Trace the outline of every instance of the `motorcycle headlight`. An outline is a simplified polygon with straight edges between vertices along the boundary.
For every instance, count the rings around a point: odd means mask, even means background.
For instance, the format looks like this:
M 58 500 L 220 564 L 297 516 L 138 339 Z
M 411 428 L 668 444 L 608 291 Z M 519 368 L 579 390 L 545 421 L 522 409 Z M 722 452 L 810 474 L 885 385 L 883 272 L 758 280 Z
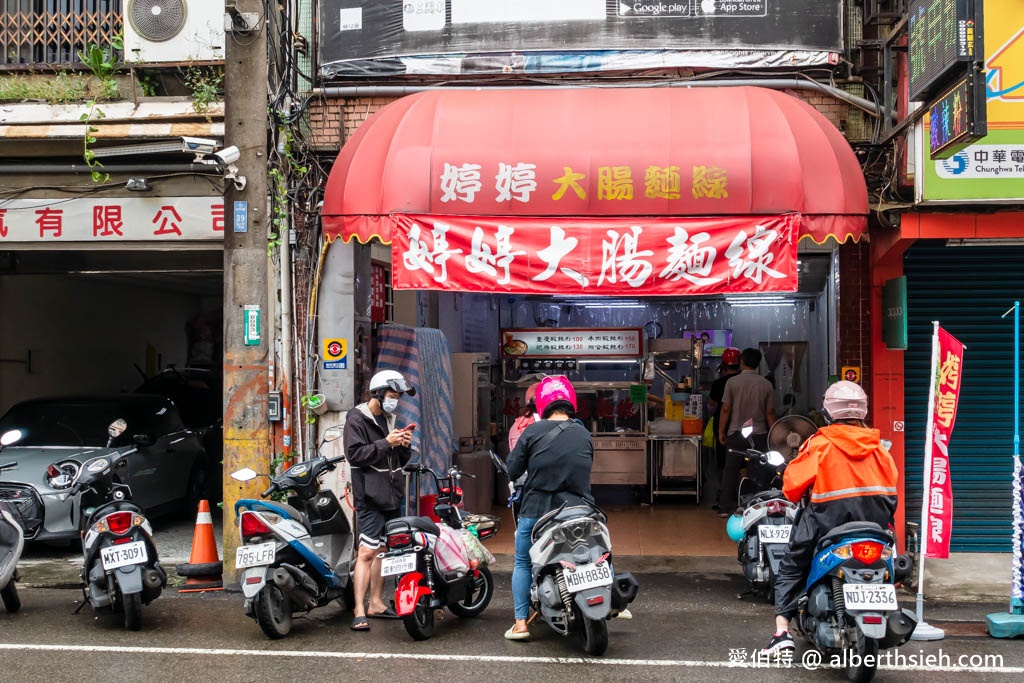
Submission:
M 46 471 L 46 482 L 52 488 L 59 490 L 69 489 L 79 474 L 82 466 L 76 461 L 72 460 L 65 460 L 49 466 Z

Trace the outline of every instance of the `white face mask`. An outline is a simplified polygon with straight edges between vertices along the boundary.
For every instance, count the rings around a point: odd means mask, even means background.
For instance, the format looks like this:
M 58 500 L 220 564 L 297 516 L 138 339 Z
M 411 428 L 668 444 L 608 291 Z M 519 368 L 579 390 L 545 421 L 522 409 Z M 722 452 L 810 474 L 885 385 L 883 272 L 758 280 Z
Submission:
M 381 404 L 383 410 L 388 413 L 394 413 L 397 408 L 399 402 L 397 398 L 384 398 Z

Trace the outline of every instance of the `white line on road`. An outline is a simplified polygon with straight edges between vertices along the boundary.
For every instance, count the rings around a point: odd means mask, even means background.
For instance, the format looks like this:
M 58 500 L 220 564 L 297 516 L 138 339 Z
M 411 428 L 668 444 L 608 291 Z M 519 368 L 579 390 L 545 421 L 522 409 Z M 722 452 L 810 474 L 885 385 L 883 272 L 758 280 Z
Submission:
M 130 654 L 265 657 L 280 658 L 321 658 L 352 659 L 464 661 L 482 663 L 497 662 L 527 664 L 605 665 L 645 667 L 736 668 L 762 669 L 779 667 L 748 661 L 726 661 L 627 659 L 572 657 L 529 657 L 515 656 L 364 652 L 302 651 L 285 650 L 275 651 L 217 648 L 151 647 L 130 647 L 87 645 L 0 643 L 0 651 L 61 651 Z M 953 666 L 894 666 L 880 668 L 896 671 L 935 672 L 965 672 L 966 668 Z M 1024 667 L 1005 667 L 974 667 L 969 670 L 975 673 L 1024 673 Z M 803 668 L 797 664 L 793 668 Z

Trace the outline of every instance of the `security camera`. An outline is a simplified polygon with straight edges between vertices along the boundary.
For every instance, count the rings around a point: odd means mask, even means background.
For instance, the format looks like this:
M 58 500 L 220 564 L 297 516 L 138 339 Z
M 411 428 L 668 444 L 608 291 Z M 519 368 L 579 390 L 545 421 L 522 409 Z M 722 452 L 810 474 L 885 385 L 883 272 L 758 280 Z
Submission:
M 240 159 L 240 150 L 235 146 L 230 146 L 213 153 L 213 157 L 221 164 L 226 166 L 232 164 Z
M 189 152 L 199 154 L 206 154 L 215 152 L 218 147 L 218 140 L 185 136 L 181 136 L 182 148 L 181 152 Z

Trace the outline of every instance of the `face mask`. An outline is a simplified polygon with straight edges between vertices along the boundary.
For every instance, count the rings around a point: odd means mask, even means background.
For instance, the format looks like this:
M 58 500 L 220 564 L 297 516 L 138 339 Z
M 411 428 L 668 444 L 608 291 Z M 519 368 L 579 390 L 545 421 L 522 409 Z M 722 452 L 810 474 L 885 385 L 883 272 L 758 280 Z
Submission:
M 397 398 L 384 398 L 381 404 L 383 410 L 388 413 L 394 413 L 397 408 L 399 402 Z

